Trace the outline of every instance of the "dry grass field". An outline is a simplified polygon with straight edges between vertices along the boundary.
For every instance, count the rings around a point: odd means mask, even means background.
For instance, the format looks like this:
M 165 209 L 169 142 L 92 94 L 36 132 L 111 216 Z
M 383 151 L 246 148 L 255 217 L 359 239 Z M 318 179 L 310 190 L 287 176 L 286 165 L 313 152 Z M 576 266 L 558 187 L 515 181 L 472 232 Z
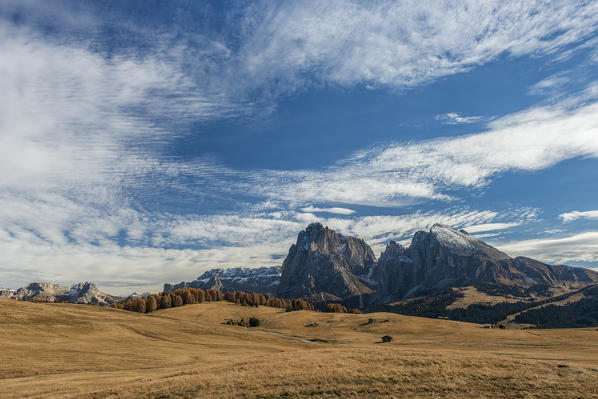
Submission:
M 480 325 L 386 314 L 332 314 L 302 311 L 288 313 L 269 307 L 250 308 L 223 302 L 192 305 L 145 314 L 82 305 L 17 302 L 0 298 L 0 398 L 44 397 L 124 398 L 285 398 L 490 397 L 518 398 L 537 397 L 598 397 L 598 333 L 597 329 L 537 330 L 512 330 L 484 329 Z M 259 317 L 263 324 L 256 329 L 222 324 L 226 318 Z M 378 343 L 383 335 L 392 335 L 393 343 Z M 376 319 L 375 323 L 367 324 L 368 318 Z

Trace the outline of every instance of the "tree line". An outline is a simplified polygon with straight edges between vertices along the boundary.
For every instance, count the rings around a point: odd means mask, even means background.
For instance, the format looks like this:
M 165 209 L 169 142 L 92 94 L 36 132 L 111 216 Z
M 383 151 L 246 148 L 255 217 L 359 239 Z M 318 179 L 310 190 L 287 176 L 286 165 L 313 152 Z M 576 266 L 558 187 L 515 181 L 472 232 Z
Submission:
M 211 289 L 205 290 L 198 288 L 185 287 L 166 292 L 145 296 L 128 298 L 121 302 L 110 305 L 115 308 L 142 313 L 149 313 L 158 310 L 181 306 L 189 304 L 224 301 L 238 304 L 244 306 L 265 306 L 283 309 L 287 311 L 310 310 L 316 310 L 313 305 L 302 299 L 289 299 L 279 298 L 271 294 L 263 294 L 239 291 L 229 291 L 223 292 L 219 290 Z M 362 313 L 357 310 L 348 310 L 346 307 L 336 303 L 328 303 L 325 309 L 326 312 L 346 313 L 350 312 L 357 313 Z
M 566 328 L 589 327 L 594 327 L 598 326 L 598 297 L 594 296 L 584 298 L 572 303 L 561 305 L 549 304 L 521 313 L 514 318 L 515 322 L 520 323 L 527 323 L 535 325 L 538 328 Z

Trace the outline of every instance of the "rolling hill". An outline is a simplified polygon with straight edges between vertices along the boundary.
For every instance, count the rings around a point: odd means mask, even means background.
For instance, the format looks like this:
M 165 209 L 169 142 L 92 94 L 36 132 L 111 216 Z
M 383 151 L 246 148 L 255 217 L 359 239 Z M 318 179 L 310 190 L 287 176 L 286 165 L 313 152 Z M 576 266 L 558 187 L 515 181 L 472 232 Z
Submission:
M 217 398 L 390 397 L 414 396 L 425 397 L 517 397 L 541 395 L 545 397 L 588 397 L 598 395 L 598 343 L 595 329 L 553 330 L 536 331 L 485 329 L 481 325 L 380 313 L 361 315 L 324 313 L 307 311 L 288 312 L 268 307 L 246 307 L 224 302 L 190 305 L 143 314 L 102 307 L 61 303 L 29 303 L 0 298 L 0 339 L 4 361 L 0 363 L 0 398 L 40 397 L 140 398 Z M 249 328 L 223 324 L 225 320 L 253 317 L 260 318 L 261 327 Z M 393 343 L 379 343 L 383 335 L 393 336 Z

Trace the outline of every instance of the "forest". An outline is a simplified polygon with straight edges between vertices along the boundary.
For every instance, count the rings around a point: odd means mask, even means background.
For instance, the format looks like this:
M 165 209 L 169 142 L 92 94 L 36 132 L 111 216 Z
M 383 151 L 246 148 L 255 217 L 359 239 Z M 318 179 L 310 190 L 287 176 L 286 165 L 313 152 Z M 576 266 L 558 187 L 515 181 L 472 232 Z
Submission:
M 112 307 L 141 313 L 149 313 L 157 310 L 170 308 L 199 303 L 225 301 L 238 304 L 244 306 L 265 306 L 283 309 L 287 311 L 310 310 L 323 310 L 327 312 L 344 313 L 362 313 L 356 309 L 350 309 L 338 303 L 328 303 L 324 309 L 317 309 L 311 304 L 302 299 L 283 299 L 270 294 L 263 294 L 239 291 L 229 291 L 223 292 L 219 290 L 211 289 L 205 290 L 198 288 L 185 287 L 171 291 L 148 295 L 128 298 L 123 301 L 113 304 Z

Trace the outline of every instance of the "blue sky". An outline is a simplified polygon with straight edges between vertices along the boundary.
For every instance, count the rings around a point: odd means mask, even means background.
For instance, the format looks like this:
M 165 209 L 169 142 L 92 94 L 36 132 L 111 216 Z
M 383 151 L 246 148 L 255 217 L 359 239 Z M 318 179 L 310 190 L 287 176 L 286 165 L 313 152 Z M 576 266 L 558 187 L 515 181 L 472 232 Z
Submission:
M 162 283 L 193 279 L 210 267 L 279 265 L 300 229 L 317 220 L 342 233 L 362 237 L 379 253 L 390 238 L 407 243 L 414 232 L 438 222 L 463 228 L 512 255 L 528 256 L 548 262 L 598 268 L 598 3 L 583 1 L 557 2 L 476 1 L 442 2 L 357 2 L 343 1 L 251 2 L 67 1 L 39 2 L 0 0 L 0 234 L 0 286 L 17 287 L 36 280 L 60 282 L 94 281 L 104 290 L 118 294 L 160 289 Z

